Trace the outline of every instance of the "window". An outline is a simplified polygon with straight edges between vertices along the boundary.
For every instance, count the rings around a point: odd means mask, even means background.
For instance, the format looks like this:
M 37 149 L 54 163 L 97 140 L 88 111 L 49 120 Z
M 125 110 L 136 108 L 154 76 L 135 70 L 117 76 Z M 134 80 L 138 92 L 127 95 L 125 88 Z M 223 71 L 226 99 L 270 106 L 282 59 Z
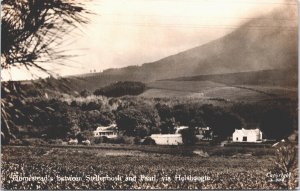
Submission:
M 243 138 L 243 141 L 247 141 L 247 137 L 245 135 Z
M 236 141 L 238 141 L 238 137 L 236 137 Z

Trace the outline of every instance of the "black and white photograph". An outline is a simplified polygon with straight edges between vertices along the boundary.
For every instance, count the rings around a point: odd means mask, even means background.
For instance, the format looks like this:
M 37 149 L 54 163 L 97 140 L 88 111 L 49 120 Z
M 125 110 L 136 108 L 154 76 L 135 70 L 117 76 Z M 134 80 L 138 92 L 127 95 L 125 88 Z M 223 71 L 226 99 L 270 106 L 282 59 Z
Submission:
M 225 190 L 299 190 L 298 147 L 298 33 L 298 1 L 294 0 L 1 0 L 1 173 L 0 190 Z

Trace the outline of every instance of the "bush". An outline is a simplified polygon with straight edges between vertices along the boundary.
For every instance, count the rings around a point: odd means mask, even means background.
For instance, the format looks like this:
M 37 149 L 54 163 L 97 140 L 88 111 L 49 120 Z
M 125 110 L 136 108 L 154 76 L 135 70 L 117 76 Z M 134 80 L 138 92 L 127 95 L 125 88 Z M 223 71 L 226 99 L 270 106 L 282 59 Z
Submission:
M 10 145 L 23 145 L 23 141 L 19 139 L 14 139 L 10 141 Z
M 134 144 L 138 145 L 141 144 L 141 138 L 139 137 L 135 137 L 134 140 Z
M 47 143 L 44 141 L 45 140 L 35 138 L 32 138 L 28 139 L 23 139 L 22 142 L 23 145 L 33 145 L 31 146 L 38 145 L 42 145 Z
M 98 137 L 94 139 L 94 143 L 97 144 L 104 143 L 108 143 L 108 138 L 105 136 L 101 136 L 103 137 Z
M 59 145 L 63 144 L 63 140 L 61 139 L 51 139 L 47 142 L 50 144 L 55 144 Z
M 151 137 L 146 137 L 144 141 L 141 143 L 144 145 L 156 145 L 155 139 L 154 141 Z

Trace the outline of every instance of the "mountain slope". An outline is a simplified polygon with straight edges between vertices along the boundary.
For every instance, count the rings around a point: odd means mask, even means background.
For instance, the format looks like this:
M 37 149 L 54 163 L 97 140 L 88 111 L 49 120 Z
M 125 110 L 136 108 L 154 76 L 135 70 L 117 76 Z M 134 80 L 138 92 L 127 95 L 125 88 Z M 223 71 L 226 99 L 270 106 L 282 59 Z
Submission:
M 298 48 L 297 20 L 298 16 L 296 7 L 294 10 L 289 7 L 280 9 L 272 13 L 250 21 L 246 23 L 231 33 L 223 37 L 208 43 L 162 59 L 155 62 L 144 64 L 140 66 L 133 66 L 117 69 L 108 69 L 101 73 L 78 77 L 83 81 L 78 83 L 91 90 L 108 84 L 117 81 L 140 81 L 147 82 L 161 79 L 208 74 L 236 73 L 241 72 L 275 69 L 285 69 L 283 71 L 294 72 L 297 78 Z M 288 73 L 283 73 L 284 77 L 289 77 Z

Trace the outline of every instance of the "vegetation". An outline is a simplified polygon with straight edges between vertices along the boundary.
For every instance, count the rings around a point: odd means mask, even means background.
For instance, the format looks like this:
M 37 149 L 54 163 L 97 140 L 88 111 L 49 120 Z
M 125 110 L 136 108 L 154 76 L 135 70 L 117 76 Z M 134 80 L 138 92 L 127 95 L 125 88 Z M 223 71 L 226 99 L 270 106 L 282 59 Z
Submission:
M 109 97 L 118 97 L 126 95 L 138 95 L 144 92 L 146 88 L 145 84 L 141 82 L 124 81 L 120 81 L 118 82 L 117 82 L 96 90 L 94 92 L 95 95 L 103 95 Z
M 286 189 L 292 189 L 296 186 L 298 185 L 298 169 L 297 164 L 298 166 L 298 150 L 295 146 L 295 145 L 289 142 L 288 143 L 284 143 L 284 144 L 279 146 L 276 153 L 275 168 L 274 166 L 273 172 L 278 174 L 280 179 L 282 179 L 281 183 L 280 181 L 281 186 L 285 188 Z
M 180 131 L 180 132 L 182 136 L 182 140 L 184 145 L 193 145 L 195 144 L 197 139 L 196 140 L 196 136 L 195 129 L 191 127 L 190 128 L 184 129 Z
M 203 158 L 198 156 L 182 156 L 179 149 L 169 147 L 143 146 L 136 146 L 141 150 L 127 149 L 129 150 L 119 148 L 115 149 L 111 146 L 110 148 L 100 149 L 76 148 L 76 145 L 72 148 L 22 147 L 2 147 L 3 158 L 1 165 L 3 169 L 2 182 L 4 189 L 108 189 L 144 189 L 148 188 L 159 189 L 285 189 L 279 182 L 270 182 L 267 175 L 274 166 L 270 161 L 270 157 L 275 156 L 272 154 L 266 154 L 263 158 L 259 156 L 225 155 L 229 157 L 219 157 L 223 154 Z M 51 180 L 29 182 L 25 181 L 12 181 L 12 174 L 18 173 L 30 176 L 48 176 L 55 179 Z M 175 175 L 207 176 L 211 179 L 203 182 L 199 181 L 181 181 L 175 180 Z M 87 175 L 94 175 L 114 177 L 120 175 L 123 181 L 106 181 L 102 182 L 85 179 Z M 58 175 L 62 176 L 74 176 L 81 177 L 83 181 L 67 181 L 64 183 L 54 178 Z M 140 175 L 156 176 L 158 181 L 141 181 Z M 137 181 L 124 181 L 126 176 L 137 176 Z M 162 177 L 171 176 L 171 181 L 163 181 Z M 248 154 L 246 150 L 241 148 L 241 153 Z M 295 185 L 290 188 L 296 189 Z
M 80 25 L 89 22 L 84 16 L 88 13 L 82 4 L 67 0 L 19 0 L 15 1 L 7 0 L 3 0 L 1 3 L 2 10 L 1 25 L 1 66 L 2 70 L 6 70 L 15 67 L 27 70 L 34 75 L 36 71 L 41 71 L 51 75 L 53 74 L 45 67 L 44 63 L 51 64 L 61 64 L 68 56 L 65 50 L 58 49 L 63 42 L 62 37 L 70 34 L 70 31 L 76 28 Z M 26 96 L 23 89 L 15 83 L 1 83 L 1 89 L 6 96 L 1 98 L 1 138 L 2 143 L 7 143 L 16 136 L 11 132 L 17 129 L 14 123 L 13 117 L 20 118 L 26 117 L 27 113 L 21 113 L 18 108 L 24 105 Z M 32 90 L 31 95 L 37 96 L 40 92 Z M 14 102 L 18 102 L 17 106 Z
M 265 101 L 257 103 L 239 103 L 227 105 L 227 107 L 222 107 L 209 104 L 202 104 L 198 99 L 176 99 L 172 98 L 166 99 L 149 99 L 136 97 L 109 98 L 101 96 L 75 97 L 70 95 L 66 95 L 54 98 L 34 97 L 24 99 L 22 104 L 18 98 L 10 100 L 17 107 L 18 113 L 15 113 L 15 108 L 11 110 L 7 110 L 7 114 L 11 116 L 11 120 L 15 128 L 10 129 L 10 133 L 21 139 L 28 137 L 40 137 L 54 139 L 67 139 L 85 131 L 93 131 L 99 126 L 105 126 L 116 123 L 120 131 L 129 136 L 144 138 L 154 133 L 161 133 L 166 134 L 175 132 L 175 125 L 182 125 L 192 128 L 209 126 L 220 141 L 225 139 L 233 133 L 234 129 L 244 128 L 255 128 L 260 126 L 266 138 L 273 139 L 277 135 L 279 139 L 287 137 L 293 129 L 297 129 L 297 117 L 294 113 L 295 106 L 292 101 L 276 102 Z
M 292 125 L 293 127 L 293 120 L 290 114 L 286 111 L 278 109 L 271 109 L 273 110 L 269 110 L 262 116 L 262 120 L 260 126 L 262 131 L 265 135 L 265 136 L 270 138 L 273 139 L 279 140 L 286 137 L 290 135 L 293 130 Z

